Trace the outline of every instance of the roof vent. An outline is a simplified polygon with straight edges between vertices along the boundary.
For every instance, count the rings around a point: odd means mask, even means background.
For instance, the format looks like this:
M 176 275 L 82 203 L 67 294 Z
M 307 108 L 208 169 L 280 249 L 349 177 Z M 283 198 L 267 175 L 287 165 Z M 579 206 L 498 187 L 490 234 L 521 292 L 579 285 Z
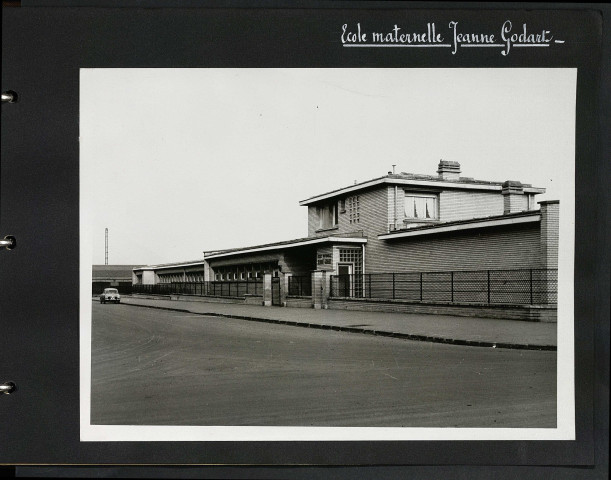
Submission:
M 461 172 L 460 167 L 460 163 L 453 161 L 440 160 L 438 167 L 437 173 L 439 174 L 439 178 L 446 180 L 458 180 Z

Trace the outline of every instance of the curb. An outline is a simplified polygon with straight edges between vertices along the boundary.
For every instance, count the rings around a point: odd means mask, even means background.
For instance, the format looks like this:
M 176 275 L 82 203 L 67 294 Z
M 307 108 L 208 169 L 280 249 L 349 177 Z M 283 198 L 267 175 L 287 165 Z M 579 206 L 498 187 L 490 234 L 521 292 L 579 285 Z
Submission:
M 231 314 L 225 314 L 213 312 L 194 312 L 186 309 L 125 303 L 121 303 L 121 305 L 170 311 L 174 311 L 184 313 L 190 313 L 196 315 L 229 318 L 251 321 L 300 327 L 339 331 L 351 333 L 356 333 L 396 338 L 415 341 L 424 341 L 434 343 L 479 347 L 545 351 L 557 351 L 557 346 L 553 345 L 520 344 L 512 343 L 457 339 L 386 331 L 382 330 L 363 329 L 355 327 L 345 327 L 332 325 L 311 323 L 246 316 Z

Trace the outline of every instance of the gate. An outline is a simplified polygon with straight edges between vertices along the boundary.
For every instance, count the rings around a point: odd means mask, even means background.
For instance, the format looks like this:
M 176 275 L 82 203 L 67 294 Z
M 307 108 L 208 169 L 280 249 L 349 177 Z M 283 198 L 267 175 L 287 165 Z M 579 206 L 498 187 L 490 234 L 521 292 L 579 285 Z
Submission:
M 281 306 L 281 291 L 280 278 L 278 277 L 272 277 L 272 285 L 271 283 L 272 289 L 272 305 L 275 306 Z

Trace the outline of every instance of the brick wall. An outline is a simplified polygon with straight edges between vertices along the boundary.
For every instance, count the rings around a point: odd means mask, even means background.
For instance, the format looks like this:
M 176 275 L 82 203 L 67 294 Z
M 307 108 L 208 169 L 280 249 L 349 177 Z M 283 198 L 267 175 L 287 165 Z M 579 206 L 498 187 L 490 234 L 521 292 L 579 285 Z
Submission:
M 500 191 L 496 192 L 454 191 L 445 191 L 440 193 L 440 221 L 444 222 L 499 215 L 503 215 L 503 197 Z
M 436 271 L 463 270 L 501 269 L 531 268 L 540 266 L 540 244 L 539 223 L 532 223 L 431 235 L 392 240 L 382 240 L 369 235 L 366 250 L 366 273 L 389 272 Z
M 308 236 L 320 236 L 326 233 L 332 235 L 353 233 L 360 230 L 367 232 L 384 233 L 388 230 L 386 223 L 388 215 L 387 211 L 388 203 L 386 187 L 375 189 L 358 193 L 359 199 L 359 221 L 356 223 L 350 223 L 350 215 L 348 209 L 344 212 L 340 211 L 338 215 L 338 223 L 336 228 L 321 231 L 317 231 L 319 224 L 316 205 L 308 205 Z M 347 198 L 352 195 L 348 195 L 343 198 Z M 339 199 L 336 200 L 339 206 Z
M 504 195 L 504 213 L 512 213 L 526 211 L 528 210 L 528 196 L 521 194 L 522 195 L 514 194 Z
M 557 322 L 557 309 L 553 307 L 501 305 L 454 305 L 438 303 L 412 303 L 404 301 L 381 301 L 357 299 L 329 299 L 327 308 L 362 311 L 445 315 L 462 316 L 485 318 L 529 321 L 538 322 Z

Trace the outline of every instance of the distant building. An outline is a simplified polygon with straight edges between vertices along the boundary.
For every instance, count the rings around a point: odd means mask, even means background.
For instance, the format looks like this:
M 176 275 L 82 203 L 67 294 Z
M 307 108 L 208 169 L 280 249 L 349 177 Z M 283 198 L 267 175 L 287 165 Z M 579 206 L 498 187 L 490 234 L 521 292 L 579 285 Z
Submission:
M 132 275 L 133 269 L 137 267 L 133 265 L 93 265 L 92 270 L 92 294 L 95 295 L 102 293 L 104 288 L 113 287 L 118 289 L 120 293 L 127 293 L 131 292 L 132 286 Z

